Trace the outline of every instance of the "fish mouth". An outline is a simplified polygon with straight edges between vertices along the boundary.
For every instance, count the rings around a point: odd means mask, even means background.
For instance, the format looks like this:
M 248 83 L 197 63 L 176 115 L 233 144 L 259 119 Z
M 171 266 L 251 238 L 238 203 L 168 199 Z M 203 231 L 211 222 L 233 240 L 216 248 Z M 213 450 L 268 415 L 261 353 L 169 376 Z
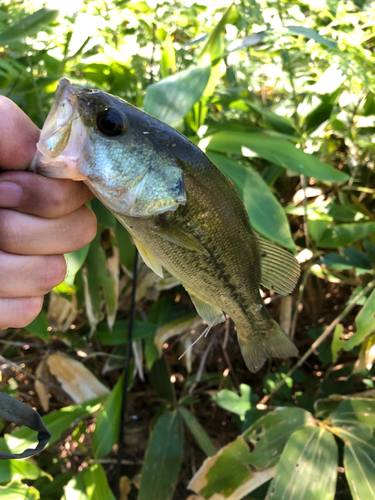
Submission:
M 79 89 L 70 83 L 67 78 L 60 78 L 53 104 L 42 129 L 39 141 L 37 144 L 37 152 L 31 164 L 29 170 L 39 173 L 45 176 L 57 178 L 67 178 L 75 180 L 86 180 L 88 177 L 79 172 L 79 160 L 88 135 L 86 128 L 80 119 L 78 109 L 78 97 Z

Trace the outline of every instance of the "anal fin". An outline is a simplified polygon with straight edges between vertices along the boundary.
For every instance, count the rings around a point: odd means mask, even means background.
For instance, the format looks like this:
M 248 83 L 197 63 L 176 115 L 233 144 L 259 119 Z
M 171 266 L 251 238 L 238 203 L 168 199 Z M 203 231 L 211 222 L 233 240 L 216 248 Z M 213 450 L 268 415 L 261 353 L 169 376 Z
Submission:
M 134 244 L 135 244 L 142 258 L 147 266 L 151 269 L 159 276 L 163 279 L 163 268 L 150 251 L 141 243 L 136 239 L 133 237 Z
M 188 289 L 186 289 L 200 317 L 206 322 L 209 327 L 213 326 L 224 321 L 225 317 L 221 309 L 221 308 L 212 305 L 201 299 Z
M 300 276 L 300 267 L 298 262 L 290 252 L 270 241 L 264 239 L 257 234 L 260 253 L 261 267 L 261 285 L 282 295 L 288 295 L 293 291 Z

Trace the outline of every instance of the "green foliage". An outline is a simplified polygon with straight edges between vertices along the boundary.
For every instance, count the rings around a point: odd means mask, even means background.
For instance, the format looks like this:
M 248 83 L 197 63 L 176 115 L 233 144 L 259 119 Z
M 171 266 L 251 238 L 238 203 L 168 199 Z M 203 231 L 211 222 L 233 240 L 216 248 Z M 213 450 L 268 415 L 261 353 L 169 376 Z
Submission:
M 375 276 L 375 141 L 374 12 L 371 2 L 271 2 L 267 0 L 231 2 L 154 2 L 81 2 L 74 13 L 61 2 L 61 10 L 35 9 L 32 0 L 0 4 L 0 93 L 11 98 L 41 127 L 52 102 L 58 79 L 65 75 L 75 84 L 115 94 L 174 126 L 202 149 L 231 181 L 243 201 L 256 232 L 301 255 L 302 273 L 300 293 L 291 298 L 292 319 L 288 322 L 287 303 L 267 294 L 273 316 L 281 310 L 302 354 L 318 339 L 307 363 L 288 375 L 288 366 L 275 361 L 254 377 L 246 372 L 233 343 L 226 336 L 204 369 L 198 365 L 204 349 L 212 349 L 205 338 L 179 361 L 178 356 L 191 345 L 190 329 L 184 327 L 193 310 L 186 294 L 172 276 L 157 277 L 141 263 L 137 286 L 130 405 L 125 441 L 131 449 L 121 472 L 129 482 L 128 499 L 185 499 L 187 483 L 204 498 L 250 498 L 254 500 L 296 498 L 319 500 L 375 498 L 374 387 Z M 119 430 L 124 358 L 127 340 L 134 247 L 128 233 L 96 199 L 91 203 L 98 220 L 98 235 L 88 247 L 67 256 L 69 274 L 47 299 L 42 314 L 25 330 L 0 332 L 7 344 L 2 355 L 22 365 L 22 375 L 3 373 L 1 391 L 29 397 L 29 403 L 42 411 L 32 383 L 25 384 L 48 348 L 63 350 L 86 361 L 90 370 L 112 390 L 106 398 L 73 405 L 54 377 L 45 388 L 53 408 L 42 418 L 53 435 L 49 450 L 32 461 L 0 463 L 1 498 L 43 498 L 47 500 L 112 498 L 117 483 L 113 471 Z M 15 429 L 2 422 L 1 450 L 17 452 L 35 443 L 34 433 L 23 427 Z M 167 355 L 160 357 L 154 341 L 157 330 L 167 324 L 183 334 L 163 341 Z M 344 308 L 370 284 L 370 288 L 350 313 Z M 319 337 L 331 322 L 333 329 L 322 344 Z M 28 350 L 21 350 L 15 341 L 31 342 Z M 336 483 L 337 466 L 347 480 Z M 220 327 L 209 335 L 222 339 Z M 47 377 L 39 364 L 37 378 Z M 233 439 L 236 428 L 243 434 Z

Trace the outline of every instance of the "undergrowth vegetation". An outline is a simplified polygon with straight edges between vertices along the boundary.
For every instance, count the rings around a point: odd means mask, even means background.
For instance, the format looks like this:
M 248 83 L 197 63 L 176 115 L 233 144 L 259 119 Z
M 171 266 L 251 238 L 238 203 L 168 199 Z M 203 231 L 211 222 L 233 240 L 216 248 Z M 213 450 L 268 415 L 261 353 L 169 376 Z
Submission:
M 127 232 L 96 199 L 91 203 L 98 220 L 98 235 L 88 247 L 67 256 L 70 271 L 64 282 L 47 295 L 43 312 L 27 329 L 1 331 L 1 390 L 38 409 L 52 434 L 49 447 L 35 459 L 0 462 L 0 495 L 4 499 L 85 500 L 121 499 L 158 500 L 246 499 L 375 500 L 375 318 L 375 2 L 359 0 L 279 1 L 266 0 L 208 1 L 95 1 L 58 2 L 60 11 L 36 1 L 5 1 L 0 4 L 0 93 L 13 99 L 41 128 L 52 102 L 59 77 L 65 76 L 79 86 L 100 89 L 120 97 L 177 128 L 208 155 L 236 187 L 257 232 L 294 252 L 301 264 L 301 281 L 292 296 L 282 298 L 272 292 L 262 291 L 268 310 L 296 342 L 301 357 L 297 360 L 272 360 L 255 375 L 246 370 L 229 317 L 179 359 L 204 328 L 182 286 L 170 275 L 161 278 L 139 262 L 124 446 L 118 457 L 124 369 L 132 289 L 135 248 Z M 0 449 L 17 453 L 36 441 L 34 432 L 1 422 Z

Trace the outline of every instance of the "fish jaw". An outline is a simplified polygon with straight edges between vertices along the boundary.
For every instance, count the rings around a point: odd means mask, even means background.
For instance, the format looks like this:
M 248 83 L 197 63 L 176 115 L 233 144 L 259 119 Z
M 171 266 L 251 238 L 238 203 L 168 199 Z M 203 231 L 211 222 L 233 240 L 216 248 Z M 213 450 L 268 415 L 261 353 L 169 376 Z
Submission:
M 88 131 L 81 121 L 79 115 L 78 110 L 77 97 L 78 89 L 71 84 L 68 79 L 62 78 L 59 82 L 54 102 L 43 127 L 37 147 L 37 152 L 31 164 L 30 169 L 44 176 L 56 178 L 65 178 L 75 180 L 87 180 L 87 176 L 80 171 L 80 160 L 82 152 L 88 137 Z

